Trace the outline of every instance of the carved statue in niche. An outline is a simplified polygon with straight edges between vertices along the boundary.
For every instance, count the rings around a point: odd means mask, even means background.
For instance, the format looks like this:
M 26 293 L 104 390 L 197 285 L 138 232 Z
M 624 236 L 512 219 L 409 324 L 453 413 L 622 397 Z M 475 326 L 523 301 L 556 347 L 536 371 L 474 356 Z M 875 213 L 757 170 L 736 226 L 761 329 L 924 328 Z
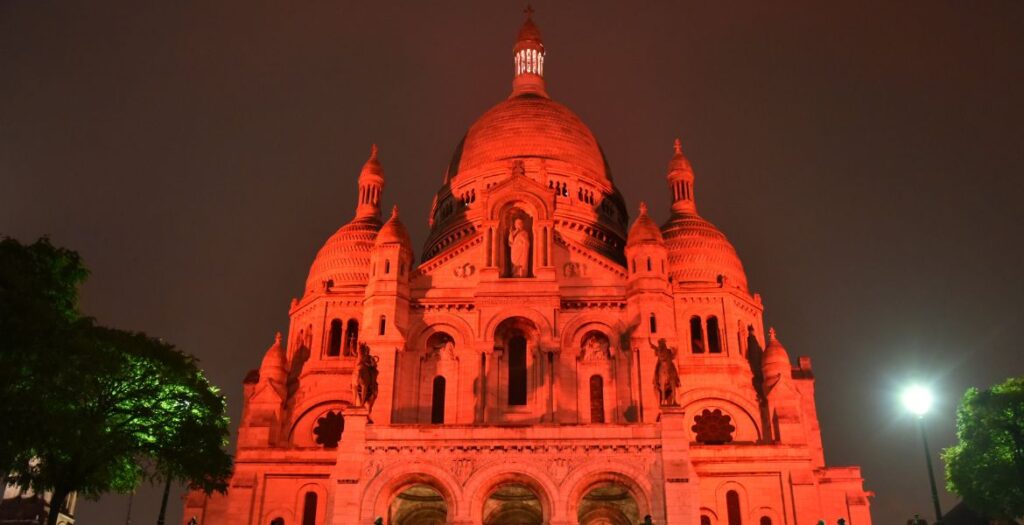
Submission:
M 515 218 L 509 230 L 508 240 L 511 268 L 510 277 L 529 277 L 530 248 L 530 234 L 525 225 L 525 221 L 521 218 Z
M 661 337 L 658 341 L 657 346 L 651 344 L 652 349 L 656 352 L 658 360 L 655 370 L 654 385 L 658 391 L 659 402 L 660 406 L 677 406 L 676 393 L 681 384 L 674 361 L 676 354 L 676 349 L 668 346 L 665 339 Z
M 600 332 L 596 331 L 591 331 L 586 334 L 582 341 L 580 358 L 585 361 L 606 360 L 611 358 L 609 350 L 610 344 L 607 336 Z
M 430 337 L 427 342 L 428 352 L 427 357 L 430 358 L 446 360 L 455 360 L 455 344 L 453 339 L 450 335 L 440 332 Z
M 356 406 L 366 407 L 368 412 L 372 412 L 373 405 L 378 395 L 378 385 L 377 378 L 379 373 L 377 365 L 379 357 L 371 355 L 369 346 L 365 343 L 360 343 L 358 353 L 358 360 L 355 374 L 353 374 L 353 383 L 355 402 Z

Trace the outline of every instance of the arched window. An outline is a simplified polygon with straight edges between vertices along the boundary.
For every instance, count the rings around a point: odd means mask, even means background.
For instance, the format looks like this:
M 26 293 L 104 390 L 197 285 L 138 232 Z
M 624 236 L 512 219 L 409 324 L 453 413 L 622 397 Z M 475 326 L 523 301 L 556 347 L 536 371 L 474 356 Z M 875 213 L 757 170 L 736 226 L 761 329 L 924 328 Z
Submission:
M 330 324 L 327 354 L 329 356 L 340 356 L 342 340 L 342 323 L 340 319 L 333 319 Z
M 649 317 L 649 329 L 650 333 L 657 333 L 657 322 L 655 314 L 652 312 Z
M 346 334 L 344 348 L 345 355 L 350 356 L 354 356 L 358 345 L 358 341 L 359 325 L 358 321 L 354 319 L 349 319 L 346 325 Z
M 599 375 L 594 374 L 589 380 L 590 390 L 591 423 L 605 423 L 603 387 L 603 378 Z
M 636 273 L 636 261 L 634 258 L 631 262 L 631 265 L 632 273 Z
M 270 525 L 284 525 L 285 522 L 283 518 L 279 517 L 277 517 L 270 521 Z
M 692 353 L 696 354 L 700 354 L 705 352 L 701 319 L 697 315 L 690 318 L 690 332 Z
M 709 353 L 721 353 L 722 350 L 719 336 L 720 332 L 719 333 L 718 319 L 714 316 L 710 316 L 707 320 L 707 331 L 708 347 Z
M 647 270 L 648 272 L 652 271 L 652 262 L 650 256 L 649 258 L 648 256 L 646 266 L 647 264 Z
M 303 516 L 302 525 L 316 525 L 317 503 L 318 498 L 316 493 L 312 492 L 308 492 L 305 494 L 304 501 Z
M 740 506 L 739 496 L 737 492 L 733 490 L 729 490 L 726 495 L 726 503 L 727 509 L 728 525 L 742 525 L 742 520 L 740 512 L 741 511 Z
M 510 338 L 508 344 L 508 405 L 527 405 L 527 377 L 526 354 L 526 340 L 522 335 L 517 335 Z
M 381 315 L 379 319 L 379 326 L 378 335 L 382 335 L 381 336 L 385 335 L 387 322 L 386 320 L 386 316 Z
M 445 412 L 446 379 L 442 376 L 436 376 L 433 381 L 432 401 L 431 410 L 431 424 L 444 424 Z
M 702 515 L 700 518 L 700 525 L 711 525 L 711 521 L 710 517 L 706 515 Z
M 766 516 L 762 516 L 760 519 L 760 525 L 772 525 L 772 521 L 770 517 Z
M 385 274 L 389 274 L 390 273 L 391 263 L 390 265 L 390 260 L 385 260 L 384 268 L 384 272 Z

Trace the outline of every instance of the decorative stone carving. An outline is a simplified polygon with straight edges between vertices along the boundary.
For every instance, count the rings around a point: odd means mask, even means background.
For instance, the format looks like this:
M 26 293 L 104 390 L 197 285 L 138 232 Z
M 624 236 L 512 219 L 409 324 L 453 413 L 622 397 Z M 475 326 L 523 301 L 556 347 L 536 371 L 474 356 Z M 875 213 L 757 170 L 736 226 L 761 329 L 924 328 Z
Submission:
M 476 270 L 475 265 L 467 262 L 461 265 L 457 266 L 453 269 L 453 276 L 460 278 L 466 278 L 470 277 L 475 274 Z
M 356 371 L 353 375 L 353 381 L 354 397 L 357 406 L 367 408 L 368 412 L 372 412 L 373 405 L 378 395 L 378 384 L 377 379 L 379 372 L 377 366 L 379 358 L 370 354 L 370 347 L 364 343 L 359 343 L 358 360 Z
M 323 416 L 317 419 L 316 425 L 313 430 L 315 436 L 315 442 L 327 448 L 336 448 L 341 439 L 342 434 L 344 427 L 344 420 L 341 414 L 335 411 L 329 411 Z
M 452 460 L 449 464 L 449 470 L 460 483 L 465 483 L 474 470 L 474 462 L 471 458 L 461 457 Z
M 695 435 L 695 440 L 700 443 L 709 444 L 721 444 L 731 442 L 733 439 L 732 433 L 737 429 L 731 423 L 731 416 L 725 414 L 719 409 L 704 409 L 701 413 L 694 418 L 694 424 L 691 428 Z
M 660 406 L 677 406 L 676 393 L 681 384 L 675 363 L 676 349 L 667 345 L 666 340 L 663 338 L 658 340 L 658 345 L 650 345 L 656 353 L 658 357 L 658 361 L 655 370 L 654 384 L 658 392 Z
M 508 239 L 508 244 L 510 253 L 511 269 L 511 277 L 529 277 L 529 265 L 531 241 L 529 232 L 526 228 L 524 220 L 520 218 L 515 218 L 509 230 Z
M 584 336 L 581 343 L 580 359 L 584 361 L 596 361 L 607 360 L 611 358 L 609 349 L 610 345 L 609 341 L 606 335 L 597 331 L 591 331 Z

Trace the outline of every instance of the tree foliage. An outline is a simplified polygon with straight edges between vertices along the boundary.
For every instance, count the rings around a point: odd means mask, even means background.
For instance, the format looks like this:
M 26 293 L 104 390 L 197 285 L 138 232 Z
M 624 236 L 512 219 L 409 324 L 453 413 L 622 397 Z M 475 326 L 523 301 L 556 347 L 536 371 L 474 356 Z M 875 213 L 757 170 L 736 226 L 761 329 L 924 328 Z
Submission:
M 960 495 L 968 506 L 974 510 L 997 518 L 1012 519 L 1024 516 L 1024 376 L 1010 379 L 987 390 L 970 389 L 966 392 L 957 413 L 957 431 L 958 443 L 943 452 L 949 490 Z
M 131 492 L 144 478 L 183 481 L 207 492 L 225 490 L 232 459 L 225 451 L 229 434 L 224 397 L 205 379 L 194 358 L 155 338 L 143 334 L 104 327 L 78 313 L 77 292 L 87 273 L 76 253 L 52 246 L 45 238 L 27 247 L 11 239 L 0 240 L 0 397 L 0 420 L 17 424 L 0 424 L 0 467 L 12 472 L 20 483 L 37 491 L 52 490 L 58 506 L 71 491 L 95 498 L 108 491 Z

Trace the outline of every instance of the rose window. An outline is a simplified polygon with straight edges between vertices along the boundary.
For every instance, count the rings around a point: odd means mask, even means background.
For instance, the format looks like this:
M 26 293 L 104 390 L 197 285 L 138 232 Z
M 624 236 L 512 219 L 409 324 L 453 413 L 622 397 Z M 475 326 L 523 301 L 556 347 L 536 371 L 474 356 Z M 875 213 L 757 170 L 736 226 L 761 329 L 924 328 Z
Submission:
M 331 411 L 317 419 L 316 425 L 312 432 L 316 435 L 315 442 L 327 448 L 336 448 L 341 438 L 344 427 L 344 421 L 342 416 L 339 412 Z
M 731 423 L 731 416 L 722 413 L 720 409 L 710 410 L 706 409 L 694 418 L 694 424 L 691 429 L 696 435 L 696 442 L 706 444 L 721 444 L 731 442 L 733 439 L 732 435 L 736 428 Z

